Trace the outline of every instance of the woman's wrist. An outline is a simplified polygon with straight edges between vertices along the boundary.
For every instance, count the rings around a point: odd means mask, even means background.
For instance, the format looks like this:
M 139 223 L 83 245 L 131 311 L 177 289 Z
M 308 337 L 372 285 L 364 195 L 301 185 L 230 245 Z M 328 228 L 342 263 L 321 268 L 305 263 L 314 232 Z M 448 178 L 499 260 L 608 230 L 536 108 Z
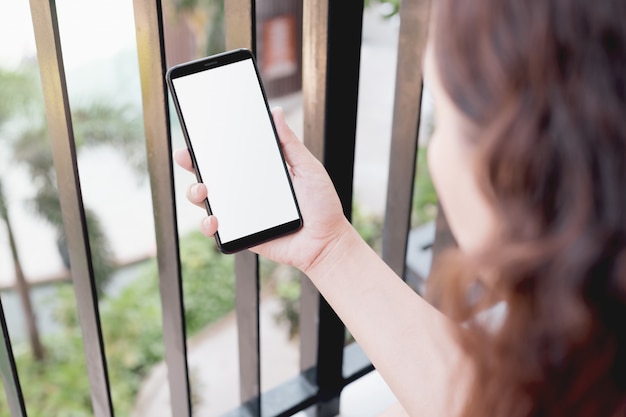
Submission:
M 341 264 L 343 259 L 353 253 L 358 241 L 361 239 L 358 233 L 347 219 L 339 226 L 337 233 L 334 238 L 329 241 L 311 263 L 308 267 L 302 270 L 306 275 L 314 281 L 322 279 L 322 277 L 330 275 L 330 272 L 336 269 L 337 265 Z

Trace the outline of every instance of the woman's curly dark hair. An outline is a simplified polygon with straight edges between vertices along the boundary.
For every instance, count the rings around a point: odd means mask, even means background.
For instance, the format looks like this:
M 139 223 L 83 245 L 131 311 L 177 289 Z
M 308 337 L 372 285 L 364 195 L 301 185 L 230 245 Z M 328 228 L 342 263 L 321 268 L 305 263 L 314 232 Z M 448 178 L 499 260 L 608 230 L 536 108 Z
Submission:
M 488 330 L 472 321 L 462 342 L 475 362 L 475 379 L 466 409 L 466 416 L 626 416 L 626 0 L 436 0 L 433 12 L 436 65 L 445 90 L 476 128 L 472 141 L 479 156 L 476 171 L 485 195 L 495 209 L 502 229 L 493 245 L 478 256 L 458 255 L 474 276 L 489 276 L 489 291 L 483 291 L 480 299 L 469 304 L 466 290 L 457 290 L 467 274 L 459 272 L 441 284 L 442 308 L 459 318 L 466 318 L 494 300 L 506 300 L 507 310 L 504 320 L 496 330 Z

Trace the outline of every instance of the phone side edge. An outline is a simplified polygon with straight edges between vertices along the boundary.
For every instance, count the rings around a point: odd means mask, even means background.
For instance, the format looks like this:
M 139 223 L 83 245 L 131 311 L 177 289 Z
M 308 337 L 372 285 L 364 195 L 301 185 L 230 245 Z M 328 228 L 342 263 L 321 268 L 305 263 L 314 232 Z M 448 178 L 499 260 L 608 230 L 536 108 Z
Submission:
M 203 183 L 201 174 L 198 169 L 195 155 L 193 148 L 186 126 L 180 105 L 177 97 L 172 75 L 177 69 L 186 65 L 186 63 L 171 67 L 166 73 L 166 81 L 179 121 L 184 140 L 191 159 L 192 165 L 196 179 L 198 183 Z M 221 240 L 217 231 L 214 236 L 215 241 L 218 248 L 221 252 L 225 253 L 222 246 Z M 203 202 L 208 216 L 212 215 L 212 211 L 207 197 Z

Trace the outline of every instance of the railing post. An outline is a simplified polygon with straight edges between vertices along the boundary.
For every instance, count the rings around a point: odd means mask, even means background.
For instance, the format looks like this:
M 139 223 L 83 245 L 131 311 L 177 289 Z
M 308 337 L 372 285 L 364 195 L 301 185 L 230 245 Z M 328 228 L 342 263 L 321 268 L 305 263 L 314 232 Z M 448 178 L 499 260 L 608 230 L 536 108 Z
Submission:
M 351 218 L 352 208 L 353 176 L 362 29 L 363 1 L 336 2 L 328 1 L 306 2 L 304 8 L 303 80 L 304 102 L 304 142 L 315 155 L 324 163 L 338 192 L 346 217 Z M 313 412 L 318 417 L 338 415 L 340 394 L 344 385 L 343 362 L 345 331 L 343 324 L 327 303 L 312 287 L 307 278 L 302 279 L 301 316 L 301 370 L 315 378 L 319 391 L 319 401 Z
M 51 143 L 53 160 L 57 179 L 61 209 L 71 267 L 71 274 L 76 297 L 79 321 L 82 333 L 91 392 L 93 410 L 96 417 L 109 417 L 114 415 L 110 393 L 108 374 L 103 344 L 91 256 L 76 157 L 76 150 L 62 55 L 55 0 L 31 0 L 30 5 L 45 103 L 47 122 Z
M 261 389 L 260 382 L 261 378 L 260 361 L 259 274 L 259 264 L 257 255 L 249 251 L 245 251 L 235 255 L 236 306 L 239 356 L 240 390 L 240 401 L 250 415 L 261 416 Z M 246 48 L 251 50 L 256 56 L 256 13 L 254 0 L 225 0 L 226 49 Z
M 26 417 L 25 406 L 18 375 L 12 349 L 4 313 L 1 300 L 0 301 L 0 326 L 1 330 L 0 351 L 0 376 L 2 380 L 11 415 L 13 417 Z
M 422 63 L 428 29 L 428 20 L 430 0 L 403 0 L 399 11 L 401 20 L 399 34 L 395 92 L 390 159 L 388 180 L 382 256 L 385 261 L 400 277 L 404 277 L 405 273 L 408 234 L 410 228 L 413 187 L 416 163 L 421 107 L 422 88 L 423 84 Z
M 303 10 L 303 119 L 303 138 L 304 143 L 317 159 L 322 160 L 324 155 L 326 84 L 327 56 L 328 0 L 312 1 L 304 1 Z M 314 376 L 310 374 L 317 364 L 318 330 L 318 320 L 320 297 L 319 293 L 309 279 L 303 275 L 301 279 L 300 314 L 300 367 L 302 372 L 308 375 L 311 383 L 317 385 Z
M 165 359 L 167 366 L 172 416 L 191 417 L 191 403 L 187 359 L 187 350 L 178 237 L 173 174 L 170 123 L 165 79 L 166 67 L 163 26 L 163 16 L 160 0 L 134 0 L 134 8 L 139 65 L 142 89 L 142 98 L 144 114 L 144 124 L 156 235 L 160 293 L 162 306 L 163 330 L 165 349 Z

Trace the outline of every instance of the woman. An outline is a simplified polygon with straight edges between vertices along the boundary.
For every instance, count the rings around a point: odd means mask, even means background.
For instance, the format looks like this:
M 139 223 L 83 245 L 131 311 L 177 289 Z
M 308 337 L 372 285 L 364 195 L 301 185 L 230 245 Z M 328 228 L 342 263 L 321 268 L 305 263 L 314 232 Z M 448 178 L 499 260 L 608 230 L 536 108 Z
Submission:
M 304 228 L 296 234 L 255 247 L 253 251 L 279 262 L 295 266 L 307 274 L 350 329 L 410 416 L 626 416 L 626 23 L 626 3 L 622 0 L 581 1 L 565 0 L 436 0 L 432 10 L 432 25 L 425 60 L 425 80 L 434 95 L 437 127 L 429 148 L 429 164 L 438 195 L 460 249 L 446 258 L 439 277 L 433 277 L 432 300 L 445 315 L 411 291 L 371 250 L 343 216 L 340 203 L 323 168 L 286 126 L 280 109 L 274 111 L 274 117 L 304 219 Z M 486 326 L 478 312 L 499 302 L 507 303 L 502 322 Z M 207 189 L 200 183 L 189 187 L 188 200 L 201 205 Z M 200 228 L 209 237 L 218 229 L 217 218 L 207 217 Z M 178 164 L 191 171 L 188 152 L 179 150 L 175 155 Z

